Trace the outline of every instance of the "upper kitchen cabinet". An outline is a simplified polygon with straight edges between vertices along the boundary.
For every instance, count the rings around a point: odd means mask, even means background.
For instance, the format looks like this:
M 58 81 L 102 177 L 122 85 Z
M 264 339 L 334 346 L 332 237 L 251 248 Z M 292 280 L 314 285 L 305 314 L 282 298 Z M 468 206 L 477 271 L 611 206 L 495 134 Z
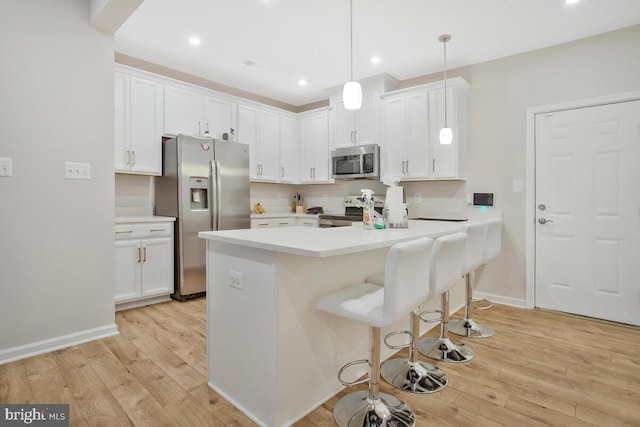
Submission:
M 300 132 L 301 136 L 300 141 L 300 183 L 326 183 L 331 182 L 329 163 L 329 124 L 328 111 L 325 109 L 322 110 L 299 114 L 300 122 Z
M 250 158 L 250 178 L 254 181 L 277 182 L 279 175 L 279 115 L 274 111 L 258 108 L 251 106 L 240 104 L 238 107 L 238 142 L 244 143 L 249 145 Z
M 281 114 L 280 117 L 280 135 L 279 162 L 280 168 L 278 181 L 282 183 L 295 183 L 298 179 L 298 163 L 299 129 L 297 117 Z
M 164 135 L 175 136 L 179 134 L 192 135 L 209 135 L 214 138 L 221 139 L 224 133 L 230 133 L 230 129 L 236 129 L 236 114 L 237 108 L 236 103 L 223 98 L 203 94 L 196 91 L 181 87 L 165 85 L 164 90 L 165 105 L 164 110 Z
M 363 94 L 361 109 L 355 110 L 347 110 L 344 106 L 344 102 L 341 100 L 337 102 L 334 109 L 334 147 L 374 143 L 376 138 L 376 105 L 375 100 L 378 95 L 371 93 Z
M 468 141 L 467 126 L 467 116 L 469 85 L 460 77 L 447 80 L 447 121 L 453 132 L 453 144 L 442 146 L 439 142 L 439 131 L 444 125 L 444 92 L 443 81 L 383 94 L 383 136 L 381 142 L 382 174 L 388 173 L 402 176 L 402 180 L 429 180 L 464 179 L 464 168 Z
M 332 107 L 330 124 L 332 148 L 339 147 L 377 143 L 378 133 L 379 96 L 385 92 L 394 89 L 398 81 L 386 74 L 382 74 L 361 81 L 363 95 L 361 108 L 354 110 L 347 110 L 342 99 L 342 87 L 334 88 L 331 92 L 330 103 Z
M 162 84 L 132 75 L 116 72 L 114 80 L 115 84 L 115 134 L 114 147 L 115 171 L 129 173 L 153 175 L 161 175 L 162 171 L 162 126 L 163 92 Z

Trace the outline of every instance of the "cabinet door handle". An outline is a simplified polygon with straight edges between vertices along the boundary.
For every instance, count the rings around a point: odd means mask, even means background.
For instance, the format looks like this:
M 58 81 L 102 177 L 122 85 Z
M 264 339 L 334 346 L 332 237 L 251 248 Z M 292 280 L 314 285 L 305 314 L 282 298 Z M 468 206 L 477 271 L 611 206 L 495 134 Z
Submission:
M 133 233 L 133 230 L 126 230 L 122 231 L 116 231 L 116 234 L 129 234 Z
M 435 167 L 436 159 L 433 159 L 432 162 L 432 172 L 434 172 L 435 174 L 436 169 Z
M 131 163 L 132 166 L 135 165 L 136 161 L 136 155 L 135 150 L 133 150 L 131 151 L 132 155 L 132 159 L 133 159 Z
M 359 131 L 355 130 L 353 132 L 354 135 L 353 142 L 356 143 L 358 142 L 358 132 Z
M 196 134 L 201 135 L 201 122 L 199 121 L 197 122 L 198 128 L 198 133 Z
M 407 159 L 406 164 L 406 173 L 408 174 L 410 169 L 409 168 L 409 162 Z
M 406 173 L 405 165 L 405 161 L 402 161 L 402 173 Z
M 141 248 L 137 248 L 138 256 L 138 260 L 137 260 L 139 264 L 141 261 Z
M 284 169 L 286 168 L 282 167 L 281 168 L 281 178 L 284 178 L 285 174 Z
M 150 232 L 162 232 L 166 231 L 166 228 L 161 228 L 163 229 L 150 229 Z
M 313 169 L 313 178 L 315 179 L 316 178 L 315 173 L 316 168 L 315 167 L 311 169 Z

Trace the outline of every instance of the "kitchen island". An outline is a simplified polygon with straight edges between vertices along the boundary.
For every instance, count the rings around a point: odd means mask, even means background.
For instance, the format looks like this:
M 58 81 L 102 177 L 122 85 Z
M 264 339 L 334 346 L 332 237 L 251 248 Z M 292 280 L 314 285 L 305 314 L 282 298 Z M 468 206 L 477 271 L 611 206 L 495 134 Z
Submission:
M 368 358 L 368 326 L 314 310 L 314 299 L 384 271 L 388 249 L 394 244 L 424 236 L 436 237 L 456 232 L 465 223 L 442 221 L 411 221 L 407 229 L 364 230 L 360 222 L 350 227 L 322 228 L 294 227 L 200 232 L 199 236 L 207 240 L 208 385 L 261 426 L 285 426 L 293 423 L 333 396 L 343 387 L 337 379 L 338 369 L 350 360 Z M 452 312 L 463 306 L 464 300 L 463 279 L 451 294 Z M 383 330 L 383 334 L 408 327 L 408 317 Z M 439 297 L 422 306 L 435 309 L 439 306 Z M 353 379 L 366 371 L 353 368 L 348 375 Z M 389 357 L 394 351 L 383 347 L 382 359 Z

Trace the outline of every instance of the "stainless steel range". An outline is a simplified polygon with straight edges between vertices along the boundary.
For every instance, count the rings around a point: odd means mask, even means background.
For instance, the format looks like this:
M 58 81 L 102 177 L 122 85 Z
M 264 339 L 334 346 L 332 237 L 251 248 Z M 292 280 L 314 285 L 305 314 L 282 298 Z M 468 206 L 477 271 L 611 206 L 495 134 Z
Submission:
M 353 195 L 349 196 L 345 196 L 343 200 L 343 205 L 345 208 L 345 214 L 343 215 L 320 214 L 318 218 L 318 223 L 320 228 L 340 227 L 345 226 L 351 226 L 353 222 L 361 222 L 363 219 L 362 208 L 357 206 L 357 200 L 361 197 L 358 195 Z M 374 209 L 381 214 L 384 206 L 384 199 L 378 196 L 374 196 Z

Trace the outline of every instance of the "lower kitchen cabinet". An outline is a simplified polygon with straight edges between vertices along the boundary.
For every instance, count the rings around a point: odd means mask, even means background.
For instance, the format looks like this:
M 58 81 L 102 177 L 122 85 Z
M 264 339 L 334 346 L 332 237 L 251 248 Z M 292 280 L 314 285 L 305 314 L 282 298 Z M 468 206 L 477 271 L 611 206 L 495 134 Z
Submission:
M 153 222 L 151 223 L 117 224 L 115 228 L 115 259 L 114 278 L 116 310 L 120 310 L 169 300 L 169 296 L 173 291 L 174 264 L 173 251 L 173 222 Z

